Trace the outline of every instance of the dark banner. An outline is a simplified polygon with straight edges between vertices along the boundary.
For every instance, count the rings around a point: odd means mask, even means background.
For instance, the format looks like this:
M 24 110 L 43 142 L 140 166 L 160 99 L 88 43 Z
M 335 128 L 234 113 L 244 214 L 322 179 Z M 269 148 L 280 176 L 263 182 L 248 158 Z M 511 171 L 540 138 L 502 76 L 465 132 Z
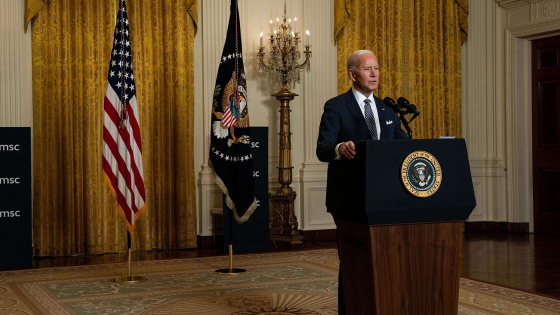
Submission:
M 233 253 L 236 254 L 245 252 L 270 251 L 269 213 L 268 190 L 268 127 L 250 127 L 251 141 L 251 149 L 253 157 L 253 172 L 255 196 L 257 200 L 257 207 L 255 211 L 247 222 L 240 224 L 233 220 L 232 241 L 233 239 Z M 224 200 L 224 251 L 228 254 L 229 238 L 229 227 L 230 211 Z M 233 266 L 242 268 L 244 266 Z
M 230 15 L 226 39 L 217 76 L 212 107 L 211 138 L 209 157 L 209 164 L 213 169 L 215 182 L 226 196 L 226 202 L 232 211 L 237 222 L 242 223 L 246 222 L 257 208 L 253 186 L 254 184 L 252 176 L 253 166 L 251 150 L 251 140 L 249 125 L 249 109 L 247 95 L 246 79 L 244 70 L 240 24 L 238 11 L 237 0 L 231 0 Z
M 31 152 L 30 127 L 0 127 L 0 249 L 2 253 L 0 257 L 0 270 L 32 268 L 32 224 L 31 201 Z

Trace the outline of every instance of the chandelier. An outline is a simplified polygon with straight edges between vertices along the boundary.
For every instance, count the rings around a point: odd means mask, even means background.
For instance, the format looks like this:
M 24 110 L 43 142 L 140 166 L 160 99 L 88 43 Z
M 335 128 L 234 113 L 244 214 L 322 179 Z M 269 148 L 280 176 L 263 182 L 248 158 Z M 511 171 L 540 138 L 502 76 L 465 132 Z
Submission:
M 271 31 L 268 40 L 270 54 L 267 66 L 264 60 L 265 55 L 263 41 L 263 33 L 261 32 L 259 51 L 257 54 L 259 68 L 259 72 L 267 74 L 270 82 L 274 90 L 295 88 L 296 84 L 300 82 L 300 71 L 305 70 L 310 72 L 310 62 L 311 54 L 309 42 L 309 31 L 306 31 L 306 41 L 304 47 L 305 60 L 301 64 L 297 64 L 301 57 L 300 46 L 301 39 L 296 29 L 291 27 L 291 20 L 286 13 L 286 5 L 284 5 L 284 13 L 282 17 L 283 22 L 278 26 L 279 19 L 277 17 L 277 27 L 273 32 L 273 21 L 270 19 Z M 294 24 L 298 20 L 294 18 Z

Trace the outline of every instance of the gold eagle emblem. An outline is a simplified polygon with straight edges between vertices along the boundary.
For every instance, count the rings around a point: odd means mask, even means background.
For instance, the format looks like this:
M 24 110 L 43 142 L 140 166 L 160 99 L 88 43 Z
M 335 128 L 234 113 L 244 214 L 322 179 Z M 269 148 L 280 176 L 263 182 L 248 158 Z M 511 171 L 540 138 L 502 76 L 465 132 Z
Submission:
M 250 143 L 249 136 L 246 135 L 236 138 L 234 132 L 236 128 L 245 128 L 249 127 L 249 117 L 247 103 L 246 89 L 241 85 L 239 85 L 236 79 L 235 72 L 233 72 L 232 77 L 224 89 L 222 99 L 222 112 L 216 112 L 213 106 L 212 112 L 219 121 L 215 121 L 212 127 L 213 135 L 220 139 L 226 138 L 230 133 L 233 139 L 228 140 L 228 145 L 241 143 L 248 144 Z M 244 80 L 244 73 L 241 72 L 242 80 Z

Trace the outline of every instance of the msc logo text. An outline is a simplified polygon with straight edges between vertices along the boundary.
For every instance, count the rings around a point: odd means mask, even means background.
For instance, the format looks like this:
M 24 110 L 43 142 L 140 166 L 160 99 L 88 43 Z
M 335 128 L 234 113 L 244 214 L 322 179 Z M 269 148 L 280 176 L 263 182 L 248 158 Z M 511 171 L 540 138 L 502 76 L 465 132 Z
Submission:
M 20 150 L 19 147 L 21 145 L 17 144 L 0 144 L 0 151 L 18 151 Z
M 14 178 L 0 178 L 0 185 L 5 184 L 20 184 L 20 178 L 18 177 Z
M 19 210 L 13 210 L 11 211 L 0 211 L 0 218 L 7 218 L 20 217 L 21 215 L 20 216 L 21 211 Z

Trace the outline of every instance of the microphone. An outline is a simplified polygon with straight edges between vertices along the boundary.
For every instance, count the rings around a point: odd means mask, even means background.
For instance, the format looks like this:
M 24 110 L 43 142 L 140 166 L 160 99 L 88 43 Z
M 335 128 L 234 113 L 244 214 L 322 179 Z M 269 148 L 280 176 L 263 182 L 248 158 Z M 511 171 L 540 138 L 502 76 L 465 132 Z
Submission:
M 408 113 L 414 114 L 418 113 L 417 107 L 413 104 L 412 104 L 408 107 L 407 112 Z
M 397 105 L 393 99 L 389 97 L 385 97 L 384 100 L 383 100 L 386 105 L 392 108 Z
M 400 105 L 406 109 L 406 113 L 414 114 L 418 113 L 418 111 L 415 105 L 410 103 L 408 100 L 403 97 L 400 97 L 397 101 L 399 105 Z
M 385 97 L 383 101 L 386 105 L 392 109 L 393 109 L 394 112 L 399 113 L 400 113 L 400 109 L 398 103 L 397 105 L 393 99 L 389 97 Z
M 398 98 L 397 103 L 406 108 L 408 108 L 410 105 L 409 101 L 403 97 L 399 97 L 401 98 Z

